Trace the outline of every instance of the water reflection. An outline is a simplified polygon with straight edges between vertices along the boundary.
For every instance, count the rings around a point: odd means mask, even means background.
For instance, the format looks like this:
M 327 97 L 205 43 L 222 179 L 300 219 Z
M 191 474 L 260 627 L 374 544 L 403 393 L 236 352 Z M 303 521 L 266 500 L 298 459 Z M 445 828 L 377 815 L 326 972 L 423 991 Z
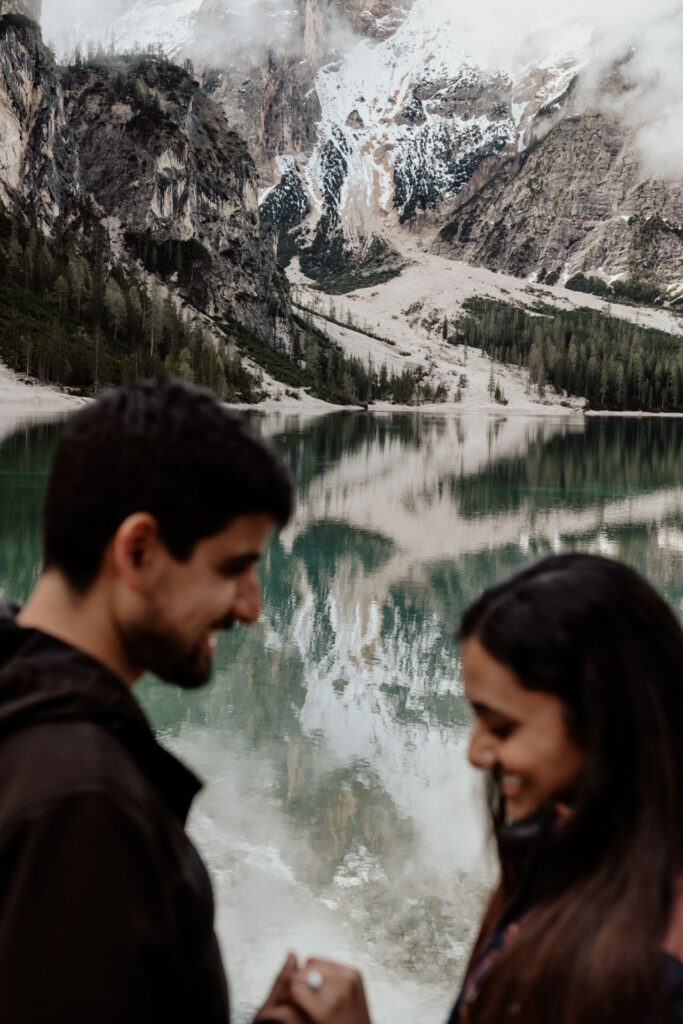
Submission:
M 463 609 L 484 587 L 544 553 L 579 548 L 622 557 L 648 576 L 676 608 L 683 609 L 683 421 L 647 419 L 548 420 L 343 414 L 310 421 L 255 420 L 285 454 L 297 483 L 298 507 L 293 522 L 272 543 L 263 566 L 264 614 L 258 625 L 226 636 L 219 648 L 215 683 L 201 692 L 185 694 L 148 679 L 140 694 L 158 730 L 210 781 L 192 825 L 216 879 L 220 931 L 231 973 L 238 1019 L 247 1021 L 285 947 L 340 956 L 361 964 L 368 974 L 376 1024 L 423 1017 L 445 1019 L 483 894 L 482 828 L 473 780 L 465 761 L 468 713 L 463 699 L 453 632 Z M 39 505 L 46 467 L 58 428 L 36 427 L 17 432 L 0 444 L 0 586 L 19 599 L 29 591 L 38 563 Z
M 36 579 L 41 559 L 40 512 L 46 480 L 52 453 L 64 421 L 26 423 L 13 431 L 9 421 L 0 421 L 0 594 L 4 592 L 14 600 L 21 601 L 27 597 Z

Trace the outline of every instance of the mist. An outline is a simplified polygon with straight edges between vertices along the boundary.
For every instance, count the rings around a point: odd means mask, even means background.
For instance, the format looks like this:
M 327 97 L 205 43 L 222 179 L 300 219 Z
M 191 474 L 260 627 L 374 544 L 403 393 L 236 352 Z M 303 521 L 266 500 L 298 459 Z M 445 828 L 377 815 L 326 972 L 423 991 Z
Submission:
M 422 25 L 443 26 L 455 40 L 467 38 L 485 63 L 516 76 L 526 67 L 579 59 L 584 83 L 582 94 L 586 105 L 599 106 L 639 129 L 638 144 L 649 173 L 680 177 L 683 164 L 683 3 L 679 0 L 648 0 L 575 0 L 569 7 L 564 0 L 479 0 L 414 0 L 415 13 L 423 12 Z M 300 12 L 305 0 L 43 0 L 43 34 L 62 57 L 72 53 L 77 42 L 83 49 L 94 42 L 122 50 L 160 44 L 167 53 L 226 68 L 235 62 L 257 63 L 270 51 L 303 57 L 312 32 L 324 32 L 327 48 L 347 49 L 354 43 L 350 29 L 337 14 L 346 0 L 318 0 L 325 15 L 305 19 Z M 624 77 L 627 86 L 619 96 L 604 93 L 600 84 L 607 69 L 630 54 Z
M 607 110 L 638 126 L 638 141 L 641 157 L 649 172 L 656 176 L 680 179 L 683 175 L 683 8 L 669 17 L 665 16 L 644 27 L 633 54 L 625 68 L 625 75 L 629 88 L 622 96 L 609 98 L 603 102 Z
M 123 51 L 160 45 L 167 54 L 176 57 L 188 56 L 218 66 L 227 66 L 240 52 L 249 51 L 255 59 L 271 48 L 277 51 L 294 50 L 301 38 L 298 0 L 143 0 L 47 0 L 43 4 L 42 24 L 44 37 L 62 59 L 71 55 L 77 44 L 83 50 L 91 46 Z

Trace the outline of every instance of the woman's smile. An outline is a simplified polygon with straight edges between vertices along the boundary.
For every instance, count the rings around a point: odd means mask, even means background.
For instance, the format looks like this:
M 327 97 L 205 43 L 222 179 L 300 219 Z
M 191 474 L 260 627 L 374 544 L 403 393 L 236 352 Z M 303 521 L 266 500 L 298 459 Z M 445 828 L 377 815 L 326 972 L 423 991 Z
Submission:
M 523 780 L 520 775 L 508 773 L 504 773 L 501 778 L 500 788 L 502 793 L 508 798 L 512 798 L 517 796 L 522 788 L 523 784 Z
M 475 717 L 470 740 L 469 759 L 475 767 L 493 770 L 503 798 L 506 821 L 514 821 L 538 812 L 547 802 L 564 796 L 574 788 L 584 766 L 585 754 L 569 735 L 565 713 L 561 700 L 550 694 L 525 688 L 512 670 L 491 656 L 476 637 L 470 637 L 463 646 L 463 666 L 466 695 L 472 706 Z

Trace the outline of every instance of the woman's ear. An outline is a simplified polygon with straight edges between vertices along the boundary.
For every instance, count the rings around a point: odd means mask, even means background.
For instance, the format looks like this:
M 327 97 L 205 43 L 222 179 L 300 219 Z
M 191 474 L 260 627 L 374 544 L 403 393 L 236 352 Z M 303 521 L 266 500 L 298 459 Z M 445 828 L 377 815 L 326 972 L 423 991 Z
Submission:
M 119 526 L 111 542 L 111 553 L 112 565 L 117 576 L 134 591 L 141 591 L 154 573 L 162 543 L 159 536 L 157 519 L 149 513 L 139 512 L 128 516 Z

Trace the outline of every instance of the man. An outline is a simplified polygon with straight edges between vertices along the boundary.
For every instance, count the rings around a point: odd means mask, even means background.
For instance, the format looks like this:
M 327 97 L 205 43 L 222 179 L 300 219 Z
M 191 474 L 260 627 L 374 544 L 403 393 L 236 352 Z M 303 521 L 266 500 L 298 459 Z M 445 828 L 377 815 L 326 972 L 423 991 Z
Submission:
M 44 568 L 32 594 L 21 611 L 3 605 L 0 617 L 0 1016 L 4 1024 L 226 1024 L 229 1018 L 227 991 L 213 927 L 213 904 L 209 878 L 183 827 L 200 783 L 157 742 L 129 690 L 145 670 L 179 686 L 194 687 L 208 681 L 217 634 L 237 623 L 253 623 L 260 613 L 260 594 L 255 568 L 274 526 L 286 524 L 292 509 L 292 486 L 281 458 L 208 394 L 176 382 L 145 382 L 111 391 L 72 418 L 65 429 L 54 460 L 44 506 Z M 280 1007 L 277 1020 L 294 1020 L 288 1007 Z M 290 958 L 283 978 L 297 966 Z

